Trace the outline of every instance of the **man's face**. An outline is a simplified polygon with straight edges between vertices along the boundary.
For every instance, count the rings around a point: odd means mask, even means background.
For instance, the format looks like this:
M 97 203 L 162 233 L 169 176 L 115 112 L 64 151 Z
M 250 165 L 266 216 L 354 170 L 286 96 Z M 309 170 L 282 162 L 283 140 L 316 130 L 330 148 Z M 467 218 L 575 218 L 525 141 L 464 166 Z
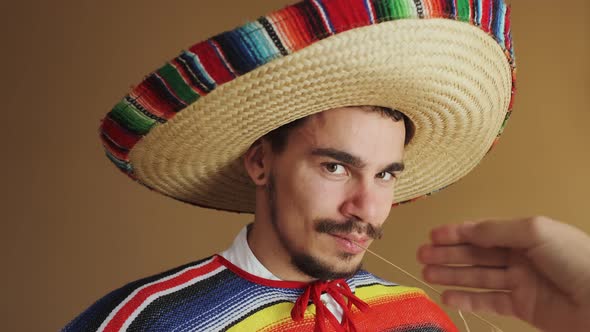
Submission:
M 389 213 L 393 200 L 393 191 L 402 162 L 405 132 L 403 121 L 396 122 L 378 112 L 350 107 L 330 110 L 311 116 L 302 125 L 290 131 L 285 149 L 279 154 L 273 154 L 267 189 L 271 221 L 276 234 L 296 267 L 309 276 L 321 279 L 334 279 L 350 276 L 360 268 L 364 250 L 354 244 L 351 240 L 368 247 L 375 237 L 379 237 L 381 227 Z

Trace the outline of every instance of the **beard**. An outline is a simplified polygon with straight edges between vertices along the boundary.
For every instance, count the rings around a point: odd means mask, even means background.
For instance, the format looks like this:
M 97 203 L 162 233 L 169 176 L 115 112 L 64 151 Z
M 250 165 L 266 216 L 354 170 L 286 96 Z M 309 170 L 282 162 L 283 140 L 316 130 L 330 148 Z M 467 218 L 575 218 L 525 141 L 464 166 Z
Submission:
M 270 217 L 273 227 L 283 246 L 291 258 L 291 263 L 301 272 L 313 278 L 321 280 L 331 280 L 351 277 L 359 271 L 362 266 L 362 262 L 346 270 L 337 270 L 333 267 L 320 259 L 304 252 L 301 252 L 294 248 L 291 241 L 281 232 L 278 221 L 277 192 L 275 186 L 275 175 L 271 172 L 266 188 L 269 201 Z M 319 233 L 333 234 L 338 233 L 348 233 L 355 231 L 375 239 L 382 237 L 382 229 L 374 227 L 357 219 L 350 219 L 343 223 L 328 219 L 319 219 L 315 221 L 315 230 Z M 347 253 L 339 253 L 338 258 L 344 262 L 350 262 L 355 255 Z

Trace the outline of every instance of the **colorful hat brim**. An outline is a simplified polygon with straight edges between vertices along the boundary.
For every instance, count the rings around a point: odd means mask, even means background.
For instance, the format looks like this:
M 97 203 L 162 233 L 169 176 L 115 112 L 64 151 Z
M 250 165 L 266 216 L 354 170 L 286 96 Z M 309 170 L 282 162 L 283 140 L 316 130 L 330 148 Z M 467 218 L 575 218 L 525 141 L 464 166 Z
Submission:
M 146 186 L 173 198 L 196 205 L 231 211 L 254 212 L 254 186 L 243 168 L 240 157 L 257 138 L 290 121 L 332 108 L 354 105 L 373 105 L 389 107 L 402 111 L 415 123 L 416 133 L 405 154 L 406 170 L 396 186 L 395 203 L 407 202 L 439 190 L 457 181 L 477 165 L 497 139 L 510 113 L 513 89 L 514 62 L 509 31 L 508 10 L 501 1 L 455 1 L 468 7 L 448 6 L 449 1 L 314 0 L 293 5 L 234 30 L 195 45 L 149 76 L 116 106 L 103 121 L 101 133 L 108 157 L 130 176 Z

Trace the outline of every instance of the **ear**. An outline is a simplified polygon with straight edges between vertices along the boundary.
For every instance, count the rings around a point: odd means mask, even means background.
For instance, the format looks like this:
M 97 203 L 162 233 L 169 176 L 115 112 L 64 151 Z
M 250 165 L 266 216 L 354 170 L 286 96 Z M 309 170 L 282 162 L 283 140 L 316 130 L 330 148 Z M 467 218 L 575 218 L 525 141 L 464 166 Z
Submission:
M 264 186 L 267 182 L 270 169 L 270 148 L 269 143 L 261 139 L 259 139 L 253 143 L 244 155 L 244 166 L 254 184 L 258 186 Z

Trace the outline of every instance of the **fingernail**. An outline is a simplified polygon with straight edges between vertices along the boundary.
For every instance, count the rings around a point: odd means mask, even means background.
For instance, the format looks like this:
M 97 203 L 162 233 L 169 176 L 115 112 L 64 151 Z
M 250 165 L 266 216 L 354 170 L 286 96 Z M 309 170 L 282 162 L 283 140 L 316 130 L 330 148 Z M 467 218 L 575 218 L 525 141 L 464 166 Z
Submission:
M 426 245 L 423 245 L 418 248 L 416 257 L 418 261 L 422 262 L 425 254 L 424 253 L 424 252 Z
M 433 282 L 431 276 L 431 271 L 428 266 L 429 265 L 427 265 L 422 268 L 422 274 L 423 280 L 424 280 L 431 283 Z

